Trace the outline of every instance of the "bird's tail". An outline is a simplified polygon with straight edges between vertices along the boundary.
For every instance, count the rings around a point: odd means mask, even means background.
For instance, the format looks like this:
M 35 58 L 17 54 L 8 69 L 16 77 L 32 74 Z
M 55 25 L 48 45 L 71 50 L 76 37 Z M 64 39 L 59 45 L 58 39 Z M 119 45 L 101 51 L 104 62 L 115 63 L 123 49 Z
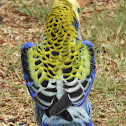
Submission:
M 43 121 L 41 126 L 94 126 L 92 122 L 91 121 L 90 119 L 89 123 L 81 122 L 80 123 L 78 122 L 79 123 L 74 122 L 63 124 L 64 123 L 56 124 L 49 124 L 44 122 Z M 38 126 L 40 126 L 39 124 Z
M 89 104 L 84 104 L 83 108 L 84 107 L 87 111 L 86 113 L 84 112 L 85 113 L 77 113 L 78 109 L 74 108 L 70 108 L 69 111 L 72 115 L 73 119 L 73 121 L 71 122 L 69 122 L 65 120 L 64 119 L 59 117 L 60 116 L 51 116 L 50 118 L 44 114 L 44 111 L 36 105 L 35 112 L 36 119 L 37 123 L 38 126 L 94 126 L 92 122 L 91 121 L 89 109 L 90 109 L 89 102 L 88 101 L 84 103 L 88 103 Z M 84 114 L 85 121 L 78 119 L 76 118 L 81 117 L 81 116 L 77 114 Z M 81 108 L 80 107 L 80 112 L 81 112 Z
M 52 125 L 43 123 L 42 124 L 41 126 L 94 126 L 92 122 L 88 124 L 87 123 L 79 124 L 81 123 L 77 123 L 73 122 L 75 123 L 63 124 Z

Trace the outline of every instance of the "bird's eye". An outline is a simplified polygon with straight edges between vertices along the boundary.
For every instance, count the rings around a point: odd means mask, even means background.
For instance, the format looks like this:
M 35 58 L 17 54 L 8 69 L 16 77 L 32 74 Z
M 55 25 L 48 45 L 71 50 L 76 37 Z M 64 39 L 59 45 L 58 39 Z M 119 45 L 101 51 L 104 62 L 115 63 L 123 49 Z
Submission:
M 77 12 L 80 13 L 80 8 L 79 9 L 78 7 Z

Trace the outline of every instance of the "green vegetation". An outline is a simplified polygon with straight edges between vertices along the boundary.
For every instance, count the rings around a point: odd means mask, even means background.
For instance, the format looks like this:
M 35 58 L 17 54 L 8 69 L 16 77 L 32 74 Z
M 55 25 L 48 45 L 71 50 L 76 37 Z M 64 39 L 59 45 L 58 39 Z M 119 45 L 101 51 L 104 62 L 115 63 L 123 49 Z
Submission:
M 44 4 L 39 0 L 35 0 L 37 1 L 33 0 L 28 1 L 26 0 L 20 0 L 16 1 L 18 0 L 13 0 L 17 8 L 17 10 L 21 11 L 20 12 L 30 16 L 38 19 L 38 21 L 39 19 L 41 24 L 44 18 L 45 19 L 48 13 L 51 6 L 51 0 L 47 0 L 49 1 L 44 3 Z M 46 7 L 45 5 L 46 3 Z
M 125 74 L 126 68 L 126 16 L 126 2 L 122 0 L 117 3 L 114 8 L 109 9 L 102 11 L 97 14 L 94 11 L 94 15 L 92 12 L 90 19 L 88 19 L 88 14 L 87 17 L 88 23 L 80 24 L 85 26 L 86 32 L 83 37 L 87 39 L 92 41 L 95 45 L 96 57 L 97 72 L 95 80 L 89 99 L 91 99 L 92 104 L 93 108 L 93 119 L 98 121 L 102 120 L 106 123 L 102 125 L 114 126 L 118 126 L 126 123 L 125 110 L 126 112 L 126 100 L 124 97 L 124 95 L 126 91 L 126 72 Z

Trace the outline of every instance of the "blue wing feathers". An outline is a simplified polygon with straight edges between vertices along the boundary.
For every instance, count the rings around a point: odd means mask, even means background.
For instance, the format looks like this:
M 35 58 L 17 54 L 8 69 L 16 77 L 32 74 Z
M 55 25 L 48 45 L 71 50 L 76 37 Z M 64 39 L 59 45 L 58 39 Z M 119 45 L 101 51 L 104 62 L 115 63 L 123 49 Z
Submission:
M 25 43 L 22 47 L 21 50 L 21 51 L 25 48 L 29 48 L 34 46 L 36 45 L 30 42 Z
M 87 40 L 86 40 L 81 43 L 88 46 L 92 46 L 94 49 L 94 47 L 93 43 Z
M 35 109 L 35 115 L 38 126 L 42 126 L 42 122 L 43 112 L 41 108 L 36 104 Z
M 34 46 L 35 46 L 35 44 L 28 42 L 24 44 L 21 49 L 21 58 L 23 71 L 24 79 L 27 87 L 28 87 L 30 94 L 32 97 L 33 99 L 35 96 L 35 92 L 31 90 L 30 89 L 30 88 L 34 83 L 31 77 L 30 76 L 29 69 L 28 68 L 27 57 L 27 53 L 28 49 Z
M 31 87 L 34 83 L 34 82 L 30 76 L 28 65 L 27 60 L 27 53 L 28 49 L 34 46 L 37 46 L 35 44 L 28 42 L 24 44 L 21 49 L 21 59 L 23 71 L 24 79 L 27 87 L 32 98 L 35 100 L 36 95 L 36 91 L 35 93 L 31 88 Z
M 87 40 L 86 40 L 83 42 L 81 43 L 85 45 L 88 47 L 89 52 L 91 56 L 91 62 L 90 60 L 91 64 L 90 70 L 90 74 L 86 79 L 86 81 L 89 81 L 90 85 L 88 89 L 85 93 L 84 101 L 85 101 L 91 89 L 95 76 L 96 72 L 95 59 L 94 48 L 93 50 L 94 46 L 93 43 Z
M 85 111 L 86 111 L 90 118 L 92 118 L 92 111 L 91 104 L 87 98 L 83 105 Z

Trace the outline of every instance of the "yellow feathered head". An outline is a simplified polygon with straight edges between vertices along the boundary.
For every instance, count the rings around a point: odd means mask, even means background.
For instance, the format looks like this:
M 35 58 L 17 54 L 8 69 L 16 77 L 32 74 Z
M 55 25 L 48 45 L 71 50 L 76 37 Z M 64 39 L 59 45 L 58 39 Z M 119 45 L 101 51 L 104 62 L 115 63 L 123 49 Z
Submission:
M 65 2 L 67 1 L 68 2 L 72 5 L 72 8 L 76 15 L 77 20 L 79 21 L 79 19 L 80 7 L 79 3 L 75 0 L 54 0 L 54 2 L 53 6 L 56 6 L 61 4 L 61 5 Z
M 73 9 L 76 15 L 78 20 L 79 20 L 80 7 L 79 3 L 75 0 L 66 0 L 71 3 L 73 7 Z

